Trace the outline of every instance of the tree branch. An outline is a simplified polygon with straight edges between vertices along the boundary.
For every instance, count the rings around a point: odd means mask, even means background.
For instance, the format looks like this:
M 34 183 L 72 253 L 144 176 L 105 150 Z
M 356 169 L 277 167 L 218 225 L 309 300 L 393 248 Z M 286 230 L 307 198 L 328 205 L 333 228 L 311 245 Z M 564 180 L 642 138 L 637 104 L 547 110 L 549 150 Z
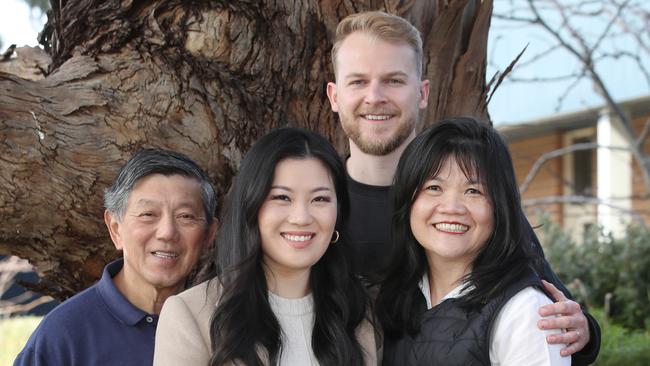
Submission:
M 528 43 L 522 50 L 515 58 L 506 68 L 501 74 L 497 80 L 497 82 L 492 89 L 491 86 L 491 81 L 487 88 L 489 90 L 491 89 L 487 101 L 488 105 L 489 103 L 499 86 L 503 81 L 510 73 L 526 50 L 528 46 Z
M 545 153 L 540 156 L 533 165 L 523 182 L 519 188 L 520 194 L 522 195 L 526 192 L 542 166 L 545 162 L 551 159 L 577 151 L 597 149 L 601 148 L 622 151 L 630 151 L 630 148 L 624 147 L 610 146 L 600 145 L 596 143 L 579 143 Z
M 5 317 L 26 313 L 38 306 L 50 302 L 54 300 L 54 299 L 48 296 L 39 296 L 39 297 L 27 303 L 23 304 L 16 304 L 0 305 L 0 318 Z
M 631 150 L 634 157 L 645 169 L 642 170 L 646 191 L 650 192 L 650 168 L 645 163 L 645 152 L 637 149 L 633 139 L 634 134 L 631 123 L 627 115 L 621 108 L 619 104 L 615 102 L 604 82 L 596 70 L 591 56 L 592 51 L 587 45 L 584 39 L 571 27 L 562 7 L 554 0 L 553 2 L 558 10 L 569 32 L 581 45 L 583 52 L 579 51 L 568 43 L 565 39 L 542 18 L 535 4 L 534 0 L 528 0 L 528 4 L 530 9 L 535 16 L 536 22 L 545 30 L 571 54 L 573 54 L 582 64 L 585 70 L 589 75 L 597 91 L 605 101 L 607 106 L 620 121 L 623 125 L 626 138 L 632 148 Z M 620 7 L 616 14 L 620 14 Z M 627 1 L 622 4 L 627 4 Z
M 527 207 L 543 205 L 559 204 L 580 204 L 601 205 L 613 208 L 624 214 L 630 215 L 636 222 L 645 227 L 645 222 L 639 213 L 634 210 L 623 207 L 597 197 L 593 197 L 577 195 L 565 195 L 563 196 L 548 196 L 541 198 L 526 199 L 522 201 L 522 206 Z

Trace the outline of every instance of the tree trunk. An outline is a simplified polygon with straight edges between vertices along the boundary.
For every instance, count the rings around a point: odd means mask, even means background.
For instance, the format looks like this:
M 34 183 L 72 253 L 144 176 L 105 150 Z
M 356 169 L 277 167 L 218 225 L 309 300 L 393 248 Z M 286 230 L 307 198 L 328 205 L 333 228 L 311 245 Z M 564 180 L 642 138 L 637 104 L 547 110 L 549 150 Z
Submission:
M 62 299 L 88 286 L 100 276 L 103 265 L 116 255 L 102 220 L 104 190 L 125 160 L 139 148 L 155 146 L 173 149 L 189 155 L 207 170 L 221 196 L 225 193 L 241 158 L 252 142 L 271 129 L 285 124 L 318 130 L 332 141 L 344 155 L 347 141 L 325 96 L 326 81 L 333 80 L 330 51 L 337 22 L 350 13 L 378 8 L 407 18 L 421 30 L 425 45 L 425 77 L 433 81 L 425 121 L 461 114 L 487 118 L 485 76 L 487 36 L 492 8 L 492 1 L 453 0 L 421 1 L 323 1 L 319 0 L 239 1 L 208 1 L 55 0 L 41 39 L 52 59 L 46 78 L 35 81 L 0 72 L 0 244 L 0 251 L 29 259 L 43 278 L 41 291 Z

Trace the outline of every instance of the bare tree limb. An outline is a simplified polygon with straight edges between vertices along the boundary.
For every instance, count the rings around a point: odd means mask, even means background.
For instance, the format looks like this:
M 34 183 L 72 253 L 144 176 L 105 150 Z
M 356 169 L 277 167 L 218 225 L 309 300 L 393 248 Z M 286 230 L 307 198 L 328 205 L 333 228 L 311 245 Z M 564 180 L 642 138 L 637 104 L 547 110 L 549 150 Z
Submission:
M 561 81 L 566 81 L 575 79 L 580 77 L 580 74 L 574 73 L 566 74 L 557 76 L 549 77 L 522 77 L 511 76 L 507 79 L 514 82 L 525 83 L 555 83 Z
M 624 147 L 600 145 L 596 143 L 579 143 L 545 153 L 538 158 L 522 183 L 519 188 L 520 192 L 522 195 L 526 192 L 542 166 L 545 162 L 551 159 L 577 151 L 597 149 L 602 148 L 621 151 L 630 151 L 630 148 Z
M 0 296 L 6 292 L 9 287 L 13 284 L 13 280 L 18 273 L 30 272 L 33 268 L 27 260 L 21 259 L 15 256 L 10 256 L 0 260 Z
M 623 11 L 627 6 L 629 4 L 629 0 L 626 0 L 621 4 L 617 6 L 616 12 L 611 18 L 605 28 L 601 33 L 599 37 L 589 49 L 591 54 L 597 49 L 598 49 L 601 44 L 607 37 L 610 33 L 611 30 L 617 21 L 620 18 Z
M 563 204 L 601 205 L 610 207 L 622 213 L 630 216 L 634 221 L 643 226 L 645 226 L 645 222 L 642 216 L 636 211 L 616 204 L 606 200 L 601 199 L 597 197 L 593 197 L 577 195 L 565 195 L 561 196 L 548 196 L 540 198 L 526 199 L 522 201 L 522 206 L 526 207 L 556 204 L 560 203 Z
M 645 79 L 647 85 L 650 89 L 650 71 L 646 68 L 641 56 L 627 51 L 619 51 L 615 53 L 603 53 L 599 56 L 598 61 L 608 59 L 617 59 L 626 58 L 633 61 L 636 65 L 638 69 L 642 74 Z
M 562 29 L 565 29 L 580 46 L 579 49 L 570 44 L 560 33 L 561 32 L 548 24 L 542 16 L 535 0 L 528 0 L 528 6 L 534 18 L 534 24 L 538 25 L 554 38 L 556 42 L 577 59 L 582 64 L 584 73 L 589 76 L 597 92 L 605 101 L 607 107 L 621 122 L 624 128 L 625 136 L 631 147 L 632 154 L 643 169 L 641 169 L 644 180 L 646 191 L 650 192 L 650 164 L 646 164 L 646 158 L 647 154 L 642 150 L 638 149 L 634 141 L 634 134 L 631 122 L 627 115 L 615 101 L 600 75 L 595 68 L 593 54 L 595 47 L 601 44 L 602 40 L 610 31 L 615 19 L 610 20 L 604 30 L 598 38 L 594 46 L 590 47 L 582 36 L 571 25 L 565 10 L 559 2 L 552 0 L 556 10 L 559 14 L 562 20 Z M 613 18 L 620 18 L 621 14 L 629 2 L 629 0 L 627 0 L 620 4 L 616 4 L 616 10 Z M 577 82 L 576 80 L 565 92 L 565 94 L 569 92 Z
M 491 86 L 491 81 L 488 86 L 488 90 L 492 90 L 488 97 L 487 100 L 487 104 L 489 104 L 489 102 L 501 83 L 502 83 L 506 76 L 508 76 L 514 67 L 526 50 L 528 46 L 528 43 L 516 57 L 506 68 L 497 80 L 496 85 L 495 83 L 494 88 L 490 88 Z
M 4 306 L 0 306 L 0 318 L 14 315 L 26 313 L 38 306 L 49 302 L 54 300 L 52 297 L 46 296 L 41 296 L 28 303 L 24 304 L 15 304 Z
M 27 312 L 39 305 L 54 300 L 48 296 L 40 296 L 30 301 L 36 294 L 30 291 L 26 291 L 17 296 L 8 299 L 0 300 L 0 318 L 13 315 Z M 32 271 L 33 267 L 27 260 L 21 259 L 15 256 L 10 256 L 0 260 L 0 298 L 15 282 L 15 278 L 18 273 L 23 273 Z
M 636 141 L 637 147 L 637 149 L 642 150 L 644 150 L 645 144 L 647 138 L 650 133 L 650 118 L 648 118 L 645 123 L 643 129 L 640 134 Z
M 638 17 L 646 19 L 646 24 L 639 29 L 632 29 L 630 26 L 630 22 L 624 20 L 620 18 L 617 19 L 617 25 L 622 29 L 624 33 L 632 36 L 636 41 L 639 46 L 644 49 L 646 53 L 650 54 L 650 45 L 646 44 L 645 40 L 641 36 L 645 30 L 646 33 L 648 28 L 650 24 L 650 13 L 644 11 L 639 7 L 634 7 L 630 13 L 633 14 L 637 14 Z

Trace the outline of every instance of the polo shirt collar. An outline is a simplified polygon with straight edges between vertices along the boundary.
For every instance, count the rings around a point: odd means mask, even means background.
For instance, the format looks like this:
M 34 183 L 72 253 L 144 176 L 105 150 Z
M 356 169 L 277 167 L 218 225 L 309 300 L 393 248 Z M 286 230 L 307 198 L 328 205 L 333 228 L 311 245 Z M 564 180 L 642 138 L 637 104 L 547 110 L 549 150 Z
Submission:
M 98 292 L 103 301 L 106 305 L 111 314 L 121 322 L 130 326 L 134 326 L 149 314 L 131 304 L 117 288 L 114 283 L 112 278 L 119 273 L 122 268 L 124 263 L 122 258 L 121 258 L 110 263 L 104 268 L 102 276 L 97 285 Z

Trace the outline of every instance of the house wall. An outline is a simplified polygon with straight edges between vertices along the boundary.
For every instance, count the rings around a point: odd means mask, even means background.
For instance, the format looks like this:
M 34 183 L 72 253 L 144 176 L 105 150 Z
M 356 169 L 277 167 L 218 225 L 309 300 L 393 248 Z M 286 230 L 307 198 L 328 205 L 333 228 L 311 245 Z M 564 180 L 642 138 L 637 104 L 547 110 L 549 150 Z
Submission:
M 633 171 L 632 184 L 632 191 L 634 198 L 632 205 L 633 209 L 641 215 L 646 224 L 650 226 L 650 196 L 648 191 L 646 188 L 643 176 L 637 161 L 633 158 L 632 167 Z M 635 133 L 635 137 L 638 137 L 643 129 L 644 125 L 650 120 L 650 114 L 633 119 L 632 123 Z M 650 137 L 646 137 L 645 150 L 646 154 L 650 154 Z
M 518 184 L 521 185 L 537 160 L 545 153 L 562 147 L 562 134 L 558 132 L 508 142 L 511 153 Z M 529 187 L 522 195 L 522 201 L 562 195 L 562 179 L 563 163 L 561 158 L 553 158 L 544 163 Z M 538 216 L 540 212 L 548 214 L 551 220 L 563 224 L 563 212 L 561 204 L 555 203 L 548 205 L 537 205 L 529 206 L 525 204 L 526 213 L 531 224 L 535 226 L 539 223 Z
M 567 146 L 572 135 L 579 131 L 588 131 L 586 128 L 572 131 L 556 131 L 532 137 L 509 141 L 510 148 L 518 184 L 521 185 L 538 158 L 547 152 Z M 570 163 L 568 154 L 565 158 L 559 157 L 546 161 L 528 189 L 522 195 L 522 201 L 554 196 L 571 195 L 570 187 L 564 184 L 564 180 L 569 179 Z M 578 230 L 574 233 L 578 236 L 586 221 L 592 220 L 595 224 L 596 212 L 590 212 L 578 213 L 574 212 L 566 205 L 556 203 L 547 205 L 525 205 L 527 217 L 534 226 L 538 223 L 538 213 L 543 212 L 549 215 L 552 220 L 567 228 L 572 228 Z M 650 193 L 646 187 L 643 175 L 636 159 L 632 159 L 632 209 L 639 214 L 646 224 L 650 227 Z M 644 126 L 650 119 L 650 113 L 632 120 L 636 138 L 639 136 Z M 597 161 L 596 150 L 593 150 L 593 193 L 597 193 Z M 650 155 L 650 136 L 648 136 L 644 147 L 646 153 Z M 585 205 L 584 210 L 595 209 L 594 205 Z M 581 205 L 572 205 L 579 210 Z M 595 126 L 591 134 L 595 137 Z M 576 222 L 581 220 L 585 222 Z
M 571 231 L 574 238 L 579 238 L 587 227 L 594 224 L 603 225 L 613 233 L 621 228 L 620 223 L 613 225 L 615 220 L 626 220 L 640 217 L 650 227 L 650 189 L 646 185 L 642 172 L 636 159 L 601 149 L 592 151 L 592 191 L 587 195 L 594 195 L 594 198 L 573 196 L 573 174 L 585 174 L 586 169 L 573 169 L 574 159 L 584 159 L 569 154 L 546 161 L 530 186 L 522 195 L 527 215 L 533 225 L 539 224 L 537 215 L 540 211 L 549 215 L 551 219 Z M 592 109 L 538 121 L 502 128 L 502 132 L 511 137 L 509 143 L 518 182 L 520 186 L 538 158 L 545 153 L 565 147 L 571 144 L 574 138 L 591 137 L 601 145 L 625 146 L 625 140 L 613 139 L 616 125 L 604 123 L 613 122 L 602 108 Z M 635 137 L 639 137 L 645 125 L 650 122 L 650 95 L 622 103 L 621 107 L 631 115 Z M 587 204 L 573 203 L 560 203 L 531 205 L 529 201 L 556 196 L 565 199 L 573 198 L 578 201 L 591 202 Z M 650 133 L 646 138 L 645 153 L 650 156 Z M 605 200 L 608 204 L 594 205 L 595 200 Z M 634 212 L 636 216 L 629 216 L 623 212 Z M 622 163 L 632 169 L 623 169 Z M 597 199 L 595 195 L 603 195 Z

